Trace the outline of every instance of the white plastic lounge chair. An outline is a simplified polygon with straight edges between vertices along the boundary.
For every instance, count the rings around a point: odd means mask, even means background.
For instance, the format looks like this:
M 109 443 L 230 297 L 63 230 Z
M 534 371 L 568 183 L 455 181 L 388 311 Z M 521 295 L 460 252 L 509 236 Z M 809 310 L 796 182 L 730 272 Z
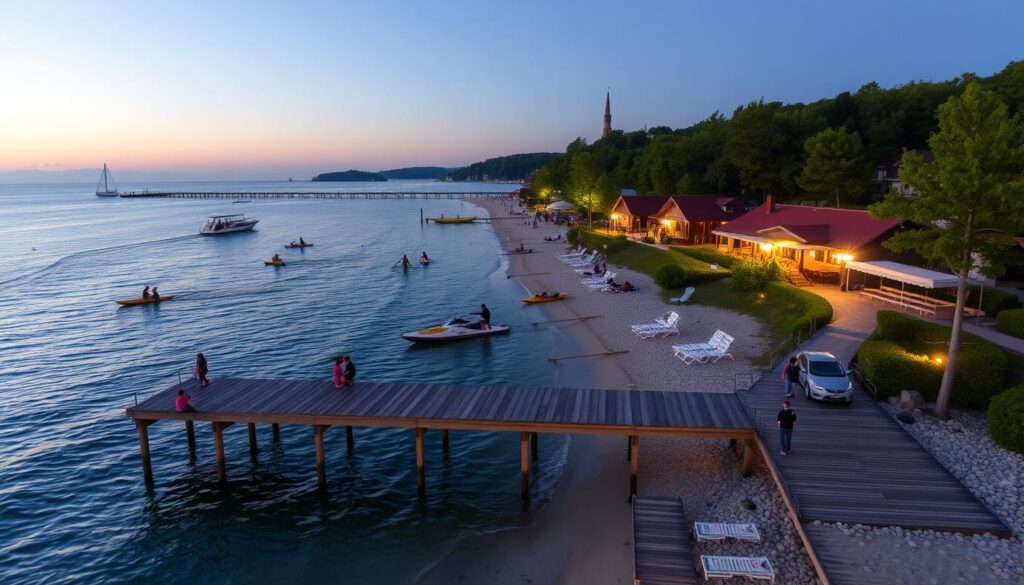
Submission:
M 728 351 L 734 338 L 718 329 L 708 343 L 688 344 L 673 345 L 674 355 L 686 365 L 690 365 L 694 363 L 705 363 L 711 361 L 717 362 L 724 357 L 734 358 Z
M 582 267 L 594 265 L 596 261 L 599 256 L 595 251 L 594 253 L 576 260 L 568 260 L 564 261 L 571 266 L 582 268 Z
M 557 258 L 565 263 L 577 262 L 595 253 L 593 252 L 588 252 L 584 251 L 583 253 L 566 256 L 561 256 Z
M 616 276 L 616 273 L 612 272 L 596 277 L 589 277 L 581 280 L 582 284 L 590 288 L 598 289 L 606 286 L 607 280 Z
M 556 257 L 561 258 L 567 258 L 580 257 L 586 253 L 586 249 L 584 245 L 580 244 L 576 249 L 568 253 L 556 255 Z
M 760 534 L 755 524 L 745 523 L 718 523 L 694 522 L 694 534 L 697 541 L 710 541 L 723 540 L 729 538 L 748 541 L 760 542 Z
M 679 314 L 673 311 L 666 314 L 664 318 L 656 319 L 654 323 L 635 325 L 631 327 L 633 333 L 643 339 L 647 339 L 661 336 L 678 335 L 678 324 Z
M 775 574 L 770 561 L 765 557 L 741 557 L 721 556 L 701 555 L 701 567 L 706 579 L 745 577 L 767 580 L 774 584 Z
M 687 287 L 683 293 L 680 297 L 670 298 L 669 302 L 676 304 L 683 304 L 689 301 L 695 291 L 695 287 Z

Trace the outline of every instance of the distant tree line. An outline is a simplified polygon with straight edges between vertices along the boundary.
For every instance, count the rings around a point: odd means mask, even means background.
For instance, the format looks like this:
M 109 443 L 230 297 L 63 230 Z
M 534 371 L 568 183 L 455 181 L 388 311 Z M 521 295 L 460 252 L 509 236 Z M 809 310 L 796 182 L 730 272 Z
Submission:
M 755 101 L 736 109 L 729 118 L 718 112 L 687 128 L 675 129 L 663 126 L 629 132 L 617 130 L 591 144 L 579 137 L 568 145 L 565 153 L 540 168 L 531 188 L 541 199 L 556 191 L 575 200 L 582 192 L 592 199 L 601 182 L 601 205 L 621 188 L 633 188 L 639 193 L 670 194 L 728 194 L 759 200 L 768 192 L 784 198 L 826 200 L 833 204 L 865 203 L 882 194 L 879 188 L 872 188 L 873 168 L 880 163 L 897 159 L 905 149 L 928 149 L 928 137 L 938 130 L 937 109 L 951 97 L 961 95 L 969 82 L 975 81 L 1001 99 L 1011 115 L 1024 110 L 1024 61 L 1012 62 L 1000 72 L 984 79 L 970 73 L 943 82 L 914 82 L 885 90 L 872 81 L 857 90 L 807 104 Z
M 481 181 L 485 180 L 496 181 L 506 180 L 511 181 L 522 180 L 553 160 L 561 156 L 561 153 L 527 153 L 493 158 L 474 163 L 466 167 L 452 171 L 448 174 L 448 178 L 454 181 Z

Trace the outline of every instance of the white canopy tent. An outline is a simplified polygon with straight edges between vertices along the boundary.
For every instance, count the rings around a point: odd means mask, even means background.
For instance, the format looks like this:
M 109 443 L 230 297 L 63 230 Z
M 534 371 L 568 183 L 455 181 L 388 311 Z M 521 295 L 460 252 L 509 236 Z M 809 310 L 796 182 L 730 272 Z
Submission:
M 574 207 L 572 204 L 566 201 L 557 201 L 547 205 L 546 210 L 559 212 L 572 210 Z
M 958 286 L 959 280 L 957 276 L 950 274 L 890 261 L 879 261 L 863 262 L 851 261 L 846 263 L 846 268 L 851 271 L 856 271 L 928 289 L 945 288 L 954 288 Z
M 959 278 L 955 275 L 891 261 L 850 261 L 845 264 L 846 271 L 846 282 L 844 289 L 849 291 L 850 279 L 850 274 L 855 271 L 882 278 L 887 279 L 901 283 L 901 291 L 907 284 L 927 289 L 936 289 L 957 288 L 959 284 Z M 978 316 L 980 320 L 982 296 L 984 289 L 983 285 L 979 290 L 978 307 Z

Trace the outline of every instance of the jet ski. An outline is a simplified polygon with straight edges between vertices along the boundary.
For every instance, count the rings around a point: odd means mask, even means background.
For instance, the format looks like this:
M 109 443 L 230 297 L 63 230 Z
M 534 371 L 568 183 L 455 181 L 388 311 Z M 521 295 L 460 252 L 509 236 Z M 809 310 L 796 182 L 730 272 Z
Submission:
M 454 317 L 443 324 L 429 327 L 421 330 L 402 334 L 403 339 L 415 342 L 436 342 L 449 341 L 507 333 L 511 328 L 506 324 L 491 324 L 488 329 L 482 329 L 478 321 L 471 321 L 461 317 Z

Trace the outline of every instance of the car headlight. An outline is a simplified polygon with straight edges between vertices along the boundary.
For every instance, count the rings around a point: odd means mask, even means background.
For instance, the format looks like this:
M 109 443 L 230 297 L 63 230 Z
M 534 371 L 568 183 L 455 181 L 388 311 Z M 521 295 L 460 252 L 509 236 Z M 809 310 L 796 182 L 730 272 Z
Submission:
M 812 380 L 809 380 L 809 384 L 812 389 L 820 391 L 824 391 L 824 387 L 818 384 Z
M 847 391 L 851 391 L 853 389 L 852 382 L 853 381 L 848 381 Z

